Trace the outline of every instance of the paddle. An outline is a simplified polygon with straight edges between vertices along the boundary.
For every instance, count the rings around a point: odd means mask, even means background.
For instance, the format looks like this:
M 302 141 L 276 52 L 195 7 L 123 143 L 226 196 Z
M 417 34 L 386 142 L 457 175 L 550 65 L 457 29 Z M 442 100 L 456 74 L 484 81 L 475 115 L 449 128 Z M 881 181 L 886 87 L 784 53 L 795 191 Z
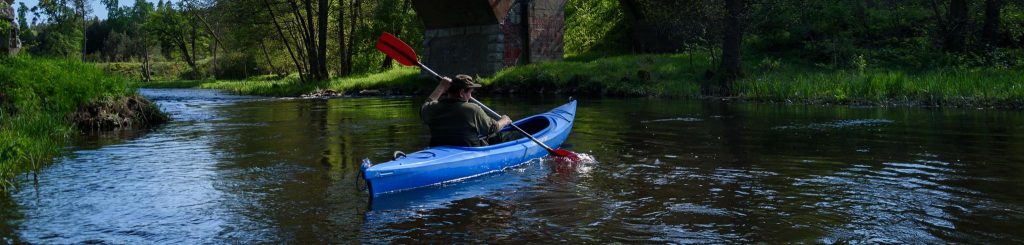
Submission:
M 408 44 L 389 33 L 384 31 L 378 40 L 375 47 L 400 64 L 407 66 L 417 66 L 427 71 L 438 78 L 442 77 L 431 69 L 418 61 L 416 53 Z M 567 159 L 576 162 L 579 158 L 576 154 L 570 151 L 562 149 L 553 149 L 534 137 L 529 133 L 514 124 L 509 124 L 514 128 L 525 135 L 534 142 L 543 147 L 553 156 Z M 490 108 L 471 97 L 470 101 L 480 106 L 492 116 L 500 118 L 501 116 Z

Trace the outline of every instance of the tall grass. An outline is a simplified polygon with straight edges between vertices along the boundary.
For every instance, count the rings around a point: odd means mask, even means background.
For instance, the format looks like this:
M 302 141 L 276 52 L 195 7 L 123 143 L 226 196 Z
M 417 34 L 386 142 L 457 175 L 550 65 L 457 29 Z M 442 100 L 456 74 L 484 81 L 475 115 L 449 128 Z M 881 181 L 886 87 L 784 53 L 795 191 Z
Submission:
M 79 106 L 97 99 L 119 97 L 133 94 L 136 89 L 135 83 L 120 77 L 111 77 L 93 65 L 71 60 L 44 59 L 22 56 L 18 57 L 0 59 L 0 140 L 0 188 L 5 191 L 14 186 L 12 179 L 20 173 L 39 169 L 55 155 L 75 130 L 67 116 Z
M 998 69 L 994 68 L 976 69 L 956 69 L 952 68 L 911 73 L 900 71 L 878 69 L 861 72 L 841 71 L 810 71 L 795 69 L 756 74 L 737 83 L 735 87 L 741 97 L 759 100 L 840 103 L 907 103 L 912 104 L 958 106 L 1019 106 L 1024 99 L 1024 71 L 1017 69 Z

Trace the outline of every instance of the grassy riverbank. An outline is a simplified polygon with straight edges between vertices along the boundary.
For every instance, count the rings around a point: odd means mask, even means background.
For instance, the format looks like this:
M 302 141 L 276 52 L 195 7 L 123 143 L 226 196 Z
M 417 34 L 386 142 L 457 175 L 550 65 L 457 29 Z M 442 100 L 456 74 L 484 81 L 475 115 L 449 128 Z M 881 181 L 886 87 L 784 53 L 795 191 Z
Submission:
M 239 94 L 252 95 L 281 96 L 297 96 L 314 92 L 318 90 L 329 90 L 347 93 L 357 93 L 363 90 L 381 90 L 386 93 L 397 94 L 416 94 L 433 88 L 434 83 L 418 78 L 419 70 L 410 68 L 396 68 L 386 72 L 364 76 L 357 76 L 325 81 L 301 83 L 297 75 L 293 75 L 285 77 L 266 76 L 256 77 L 245 80 L 185 80 L 159 81 L 144 83 L 142 87 L 153 88 L 193 88 L 216 89 Z
M 137 89 L 137 83 L 117 76 L 111 76 L 95 66 L 77 61 L 17 57 L 0 59 L 0 140 L 0 182 L 0 189 L 6 190 L 14 186 L 13 179 L 17 174 L 38 169 L 51 160 L 77 131 L 75 124 L 82 126 L 103 126 L 73 119 L 97 121 L 98 117 L 133 122 L 135 118 L 123 119 L 125 111 L 148 107 L 145 112 L 132 116 L 147 117 L 161 117 L 157 109 L 145 100 L 135 96 Z M 121 100 L 130 104 L 116 103 Z M 116 109 L 107 111 L 107 107 Z
M 758 64 L 747 68 L 747 76 L 735 84 L 734 89 L 738 99 L 782 102 L 856 104 L 907 104 L 937 106 L 983 106 L 1016 107 L 1024 106 L 1024 70 L 1012 68 L 949 68 L 929 70 L 910 70 L 862 67 L 854 70 L 835 69 L 762 57 L 761 61 L 751 60 L 746 64 Z M 707 55 L 672 54 L 668 55 L 631 55 L 585 60 L 540 63 L 506 69 L 489 78 L 483 78 L 486 91 L 497 93 L 567 93 L 593 95 L 700 98 L 700 82 L 708 80 L 711 60 Z M 225 90 L 241 94 L 287 96 L 294 96 L 310 93 L 318 89 L 328 89 L 352 94 L 366 89 L 379 90 L 395 94 L 420 94 L 429 92 L 434 83 L 417 79 L 418 69 L 398 68 L 386 72 L 367 76 L 338 79 L 325 82 L 298 83 L 295 76 L 277 79 L 261 78 L 239 81 L 171 81 L 147 83 L 145 87 L 193 87 Z

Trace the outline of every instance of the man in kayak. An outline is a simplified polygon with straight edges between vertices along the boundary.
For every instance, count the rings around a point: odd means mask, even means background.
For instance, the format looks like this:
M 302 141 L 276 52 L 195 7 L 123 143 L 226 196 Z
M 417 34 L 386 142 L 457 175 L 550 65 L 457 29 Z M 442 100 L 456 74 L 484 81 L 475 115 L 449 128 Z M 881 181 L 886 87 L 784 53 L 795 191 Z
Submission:
M 511 120 L 507 115 L 503 115 L 499 120 L 495 120 L 486 114 L 481 107 L 475 104 L 468 102 L 472 95 L 474 88 L 480 88 L 480 84 L 474 82 L 472 77 L 462 74 L 456 76 L 454 80 L 448 77 L 442 78 L 438 85 L 421 108 L 420 113 L 421 119 L 429 126 L 431 136 L 430 147 L 446 145 L 451 146 L 487 146 L 490 138 L 506 138 L 496 136 L 499 130 L 510 124 Z M 446 98 L 441 99 L 442 94 L 448 94 Z

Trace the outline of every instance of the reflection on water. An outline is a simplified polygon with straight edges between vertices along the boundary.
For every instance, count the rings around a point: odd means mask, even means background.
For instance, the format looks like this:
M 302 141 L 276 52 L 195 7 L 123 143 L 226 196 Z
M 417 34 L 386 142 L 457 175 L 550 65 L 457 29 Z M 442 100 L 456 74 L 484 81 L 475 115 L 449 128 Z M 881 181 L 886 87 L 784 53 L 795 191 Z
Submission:
M 64 157 L 40 173 L 39 184 L 23 178 L 21 191 L 0 199 L 0 243 L 19 241 L 35 243 L 231 243 L 284 242 L 303 243 L 348 242 L 608 242 L 743 243 L 759 242 L 862 243 L 1024 242 L 1019 232 L 1024 228 L 1024 113 L 1008 111 L 795 106 L 646 99 L 581 100 L 574 131 L 564 146 L 595 160 L 570 166 L 539 159 L 489 176 L 386 196 L 369 202 L 355 184 L 359 160 L 386 161 L 394 150 L 415 151 L 427 144 L 426 130 L 415 115 L 422 98 L 355 98 L 299 100 L 231 96 L 204 90 L 143 90 L 143 94 L 156 100 L 175 121 L 156 129 L 113 136 L 86 136 Z M 497 110 L 518 117 L 542 112 L 564 102 L 561 98 L 533 99 L 497 98 L 484 101 Z

